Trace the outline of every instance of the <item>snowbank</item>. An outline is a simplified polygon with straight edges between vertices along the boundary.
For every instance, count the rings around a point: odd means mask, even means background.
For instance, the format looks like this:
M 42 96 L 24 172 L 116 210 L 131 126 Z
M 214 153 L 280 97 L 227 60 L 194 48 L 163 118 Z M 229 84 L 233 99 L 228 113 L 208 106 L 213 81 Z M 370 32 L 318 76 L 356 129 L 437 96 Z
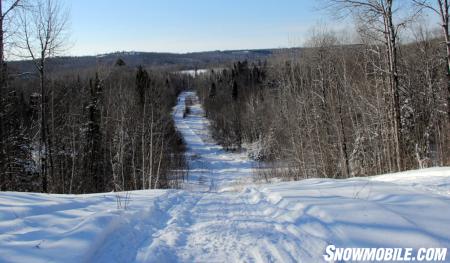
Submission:
M 345 180 L 313 179 L 297 182 L 288 182 L 257 186 L 249 186 L 239 192 L 169 191 L 142 191 L 132 192 L 130 205 L 127 210 L 116 209 L 116 195 L 112 193 L 80 196 L 49 195 L 22 193 L 0 193 L 0 262 L 220 262 L 234 262 L 238 261 L 257 262 L 322 262 L 323 249 L 329 244 L 344 247 L 412 247 L 450 247 L 450 168 L 435 168 L 423 170 L 365 178 L 358 178 Z

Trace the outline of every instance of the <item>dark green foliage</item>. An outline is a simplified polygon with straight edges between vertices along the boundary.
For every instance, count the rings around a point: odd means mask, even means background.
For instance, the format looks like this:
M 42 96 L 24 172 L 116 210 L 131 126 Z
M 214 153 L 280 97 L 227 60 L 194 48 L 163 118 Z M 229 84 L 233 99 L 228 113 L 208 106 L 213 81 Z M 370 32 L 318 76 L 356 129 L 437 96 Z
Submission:
M 210 99 L 214 99 L 216 95 L 217 90 L 216 89 L 216 84 L 213 82 L 211 85 L 211 87 L 209 91 L 209 97 Z
M 115 64 L 115 66 L 121 67 L 126 66 L 126 65 L 125 61 L 121 58 L 118 58 Z
M 142 66 L 139 66 L 136 75 L 136 85 L 137 93 L 139 98 L 138 99 L 141 105 L 145 104 L 144 103 L 147 90 L 149 90 L 150 84 L 150 80 L 147 71 L 146 72 Z
M 236 100 L 237 102 L 239 93 L 237 81 L 235 79 L 233 82 L 232 94 L 232 98 L 235 102 Z
M 83 182 L 80 186 L 78 191 L 83 192 L 101 192 L 105 191 L 105 178 L 103 166 L 103 161 L 102 136 L 100 118 L 100 112 L 102 100 L 102 91 L 103 87 L 97 73 L 94 80 L 90 79 L 90 100 L 86 108 L 86 122 L 84 126 L 84 131 L 83 138 L 85 142 L 84 145 L 84 169 L 85 169 Z

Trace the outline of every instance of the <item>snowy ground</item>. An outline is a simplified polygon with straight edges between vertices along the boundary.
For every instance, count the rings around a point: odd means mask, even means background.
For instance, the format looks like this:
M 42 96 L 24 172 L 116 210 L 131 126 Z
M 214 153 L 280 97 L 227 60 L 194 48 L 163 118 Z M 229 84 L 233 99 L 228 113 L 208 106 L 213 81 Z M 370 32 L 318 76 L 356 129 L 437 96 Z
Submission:
M 450 168 L 435 168 L 373 177 L 344 180 L 312 179 L 299 182 L 288 182 L 269 185 L 252 185 L 249 180 L 241 179 L 250 177 L 253 164 L 242 154 L 226 153 L 211 141 L 207 134 L 207 125 L 199 105 L 194 106 L 193 114 L 184 119 L 180 113 L 185 97 L 195 94 L 183 93 L 175 114 L 177 125 L 187 142 L 191 168 L 190 182 L 186 184 L 187 190 L 147 191 L 132 192 L 128 209 L 116 209 L 116 195 L 112 193 L 78 196 L 11 193 L 0 193 L 0 262 L 244 262 L 323 262 L 322 254 L 326 245 L 361 247 L 450 247 Z M 237 182 L 247 182 L 240 191 L 238 187 L 229 187 Z
M 246 184 L 252 180 L 253 168 L 257 165 L 253 161 L 249 160 L 246 153 L 230 153 L 225 151 L 218 145 L 214 142 L 209 133 L 209 123 L 205 116 L 202 106 L 199 104 L 197 96 L 192 92 L 184 92 L 179 96 L 178 103 L 174 111 L 174 117 L 177 129 L 180 131 L 188 147 L 187 152 L 190 170 L 189 175 L 189 179 L 184 188 L 190 190 L 216 191 L 225 187 L 231 187 L 237 184 Z M 185 106 L 185 100 L 188 96 L 196 103 L 190 107 L 192 112 L 183 119 L 183 114 Z

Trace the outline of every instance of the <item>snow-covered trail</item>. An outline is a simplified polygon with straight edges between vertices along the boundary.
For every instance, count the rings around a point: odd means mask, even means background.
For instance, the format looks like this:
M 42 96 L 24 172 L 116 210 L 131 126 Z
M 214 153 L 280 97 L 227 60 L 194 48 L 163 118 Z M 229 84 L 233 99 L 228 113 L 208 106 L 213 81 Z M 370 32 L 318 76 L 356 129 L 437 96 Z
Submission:
M 413 186 L 398 176 L 378 177 L 337 181 L 333 180 L 315 179 L 299 182 L 291 182 L 265 186 L 251 186 L 252 164 L 243 154 L 227 153 L 208 136 L 208 122 L 195 94 L 191 92 L 181 93 L 174 115 L 176 126 L 182 134 L 187 145 L 187 154 L 189 158 L 190 175 L 184 191 L 173 192 L 166 197 L 168 201 L 162 201 L 165 221 L 164 227 L 158 228 L 127 257 L 118 262 L 320 262 L 325 247 L 330 243 L 338 246 L 389 247 L 450 247 L 450 225 L 445 218 L 450 218 L 449 176 L 441 176 L 438 169 L 425 180 L 422 174 L 411 174 L 409 178 L 416 178 Z M 111 256 L 110 251 L 120 251 L 119 246 L 126 247 L 130 240 L 120 233 L 113 243 L 101 249 L 96 260 L 111 262 L 122 254 Z M 187 116 L 183 116 L 185 101 L 189 96 L 195 103 Z M 242 192 L 231 190 L 240 188 L 227 187 L 236 183 L 247 185 Z M 117 245 L 117 240 L 123 240 L 123 245 Z
M 315 179 L 266 185 L 254 185 L 250 182 L 253 163 L 242 154 L 226 153 L 207 136 L 208 124 L 198 103 L 193 106 L 192 114 L 183 118 L 184 99 L 194 93 L 183 93 L 174 114 L 177 126 L 183 135 L 188 146 L 191 174 L 185 190 L 156 190 L 131 192 L 129 208 L 125 210 L 116 208 L 116 194 L 110 193 L 78 196 L 17 193 L 0 193 L 0 262 L 156 262 L 323 262 L 323 253 L 326 246 L 332 244 L 338 247 L 389 247 L 396 248 L 443 247 L 450 248 L 450 168 L 436 168 L 364 178 L 357 178 L 345 180 Z M 234 184 L 247 182 L 243 187 L 228 187 Z
M 261 186 L 250 186 L 239 192 L 208 192 L 179 190 L 157 191 L 138 191 L 130 193 L 131 203 L 127 210 L 116 209 L 114 193 L 76 196 L 12 193 L 0 193 L 0 262 L 231 262 L 323 262 L 322 254 L 326 245 L 361 247 L 450 247 L 450 168 L 435 168 L 385 176 L 345 180 L 315 179 Z
M 255 163 L 248 158 L 245 153 L 235 153 L 227 152 L 219 145 L 214 142 L 209 133 L 209 122 L 205 116 L 204 110 L 198 100 L 198 98 L 194 92 L 182 92 L 179 97 L 177 105 L 174 110 L 174 118 L 176 127 L 181 133 L 187 146 L 187 155 L 189 163 L 189 175 L 188 182 L 184 185 L 184 189 L 206 191 L 214 191 L 235 184 L 244 184 L 252 181 L 252 173 Z M 191 113 L 184 117 L 185 101 L 189 97 L 194 103 L 191 107 Z

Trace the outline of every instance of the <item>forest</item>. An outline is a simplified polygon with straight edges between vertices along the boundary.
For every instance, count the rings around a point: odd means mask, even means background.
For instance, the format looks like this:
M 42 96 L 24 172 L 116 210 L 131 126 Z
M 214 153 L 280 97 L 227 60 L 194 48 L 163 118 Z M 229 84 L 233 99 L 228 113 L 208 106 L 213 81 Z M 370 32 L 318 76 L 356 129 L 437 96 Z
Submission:
M 355 33 L 338 31 L 321 24 L 312 29 L 302 48 L 272 50 L 247 58 L 237 57 L 231 62 L 224 60 L 208 65 L 204 60 L 201 65 L 208 68 L 208 73 L 190 76 L 168 67 L 137 66 L 135 57 L 130 65 L 119 56 L 97 65 L 91 60 L 85 65 L 59 70 L 55 57 L 65 49 L 67 20 L 57 0 L 40 0 L 32 6 L 26 1 L 5 1 L 7 6 L 1 6 L 0 29 L 1 65 L 0 86 L 0 190 L 75 194 L 143 189 L 178 188 L 187 175 L 185 145 L 173 122 L 172 112 L 180 92 L 191 87 L 197 91 L 211 125 L 212 137 L 228 151 L 248 151 L 249 156 L 260 163 L 260 176 L 299 180 L 313 177 L 342 178 L 371 175 L 450 164 L 450 73 L 449 6 L 446 1 L 407 1 L 400 7 L 392 1 L 363 1 L 329 0 L 324 7 L 342 15 L 352 15 Z M 5 57 L 5 46 L 13 46 L 22 62 L 10 62 Z M 440 22 L 440 28 L 429 22 L 430 17 Z M 14 25 L 14 35 L 8 35 Z
M 53 76 L 47 79 L 45 85 L 45 128 L 41 128 L 41 94 L 34 91 L 33 87 L 39 86 L 36 79 L 25 80 L 21 79 L 11 80 L 2 103 L 4 113 L 2 120 L 2 141 L 3 145 L 1 190 L 48 192 L 53 193 L 86 193 L 129 190 L 134 189 L 176 188 L 178 182 L 183 179 L 184 173 L 173 172 L 184 168 L 183 143 L 173 124 L 171 110 L 177 95 L 183 85 L 180 77 L 161 72 L 148 71 L 143 68 L 135 69 L 117 65 L 103 70 L 94 69 L 75 75 Z M 43 145 L 39 144 L 42 132 L 46 134 Z
M 322 177 L 329 178 L 344 178 L 373 175 L 420 168 L 450 165 L 450 44 L 448 36 L 448 3 L 441 1 L 404 1 L 401 7 L 391 1 L 342 1 L 327 1 L 327 7 L 355 17 L 355 34 L 334 30 L 321 24 L 313 28 L 302 50 L 282 50 L 265 61 L 240 61 L 226 67 L 214 70 L 198 79 L 196 85 L 212 127 L 214 138 L 227 149 L 238 151 L 245 147 L 253 159 L 262 161 L 260 176 L 266 179 L 270 177 L 280 177 L 291 180 Z M 435 27 L 432 22 L 427 22 L 430 17 L 438 19 L 442 27 Z
M 2 22 L 12 18 L 18 20 L 18 33 L 9 41 L 14 41 L 15 47 L 20 49 L 23 57 L 29 57 L 35 70 L 28 74 L 9 74 L 7 61 L 2 60 L 0 115 L 0 190 L 71 194 L 93 193 L 136 189 L 177 188 L 185 175 L 184 143 L 174 126 L 171 113 L 178 94 L 185 85 L 184 77 L 178 74 L 139 67 L 130 67 L 120 58 L 108 65 L 87 67 L 79 70 L 65 71 L 47 71 L 48 60 L 61 50 L 65 41 L 66 17 L 58 1 L 39 1 L 33 6 L 28 2 L 18 0 L 3 9 Z M 13 12 L 17 12 L 14 17 L 7 17 Z M 4 28 L 2 36 L 8 35 Z

